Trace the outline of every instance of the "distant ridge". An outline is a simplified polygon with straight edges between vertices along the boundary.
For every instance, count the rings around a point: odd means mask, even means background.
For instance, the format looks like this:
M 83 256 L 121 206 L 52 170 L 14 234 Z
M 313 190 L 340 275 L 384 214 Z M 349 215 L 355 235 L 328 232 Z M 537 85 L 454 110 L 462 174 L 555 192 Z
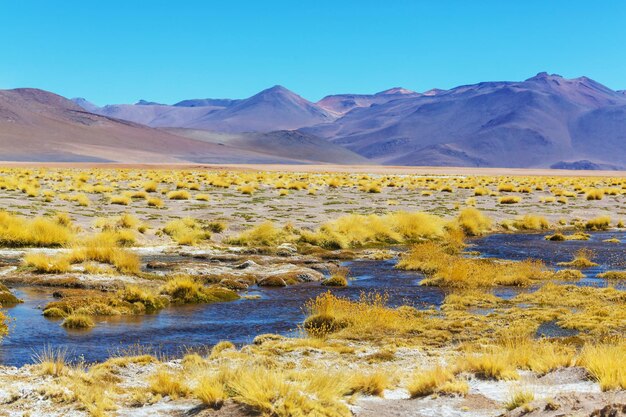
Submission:
M 333 143 L 333 159 L 339 154 L 337 146 L 350 150 L 351 161 L 357 153 L 362 160 L 377 164 L 406 165 L 555 168 L 622 169 L 626 168 L 626 90 L 615 91 L 587 77 L 568 79 L 556 74 L 541 72 L 523 81 L 491 81 L 459 86 L 448 90 L 434 89 L 421 93 L 398 87 L 371 94 L 340 94 L 326 96 L 315 104 L 281 86 L 275 86 L 244 99 L 190 99 L 171 105 L 142 101 L 135 105 L 123 104 L 98 107 L 84 99 L 74 99 L 75 103 L 87 111 L 111 118 L 129 121 L 156 128 L 183 129 L 174 135 L 189 136 L 189 132 L 214 132 L 239 135 L 239 143 L 247 143 L 256 152 L 260 152 L 261 136 L 246 133 L 271 133 L 273 144 L 292 136 L 273 132 L 297 130 L 316 141 L 315 156 L 323 143 Z

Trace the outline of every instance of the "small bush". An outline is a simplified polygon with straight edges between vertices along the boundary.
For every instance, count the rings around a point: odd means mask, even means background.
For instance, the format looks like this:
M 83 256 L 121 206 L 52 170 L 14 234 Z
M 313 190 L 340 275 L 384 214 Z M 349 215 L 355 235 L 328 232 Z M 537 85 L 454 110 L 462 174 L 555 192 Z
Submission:
M 96 326 L 92 318 L 86 315 L 82 314 L 72 314 L 67 316 L 62 323 L 62 326 L 66 328 L 76 329 L 81 328 L 90 328 Z

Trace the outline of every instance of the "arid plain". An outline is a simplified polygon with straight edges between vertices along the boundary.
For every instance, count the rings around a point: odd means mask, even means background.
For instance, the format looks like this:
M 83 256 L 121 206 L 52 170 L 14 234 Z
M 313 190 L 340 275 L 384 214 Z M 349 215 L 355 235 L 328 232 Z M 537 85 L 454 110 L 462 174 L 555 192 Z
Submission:
M 626 403 L 626 302 L 623 258 L 626 180 L 622 173 L 433 168 L 313 166 L 39 165 L 12 163 L 1 170 L 0 231 L 2 327 L 1 358 L 12 365 L 0 368 L 0 415 L 111 416 L 119 415 L 326 416 L 428 415 L 488 416 L 505 415 L 611 415 Z M 213 328 L 198 325 L 194 341 L 166 351 L 138 336 L 135 344 L 111 347 L 107 356 L 70 347 L 102 330 L 128 332 L 120 323 L 131 320 L 138 328 L 180 311 L 192 311 L 179 328 L 193 328 L 195 317 L 206 308 L 256 311 L 257 316 L 243 318 L 239 326 L 271 330 L 273 306 L 297 304 L 292 321 L 247 341 L 235 340 Z M 39 317 L 52 331 L 32 341 L 22 331 L 24 310 Z M 33 347 L 27 358 L 19 345 Z M 28 301 L 35 293 L 43 303 Z

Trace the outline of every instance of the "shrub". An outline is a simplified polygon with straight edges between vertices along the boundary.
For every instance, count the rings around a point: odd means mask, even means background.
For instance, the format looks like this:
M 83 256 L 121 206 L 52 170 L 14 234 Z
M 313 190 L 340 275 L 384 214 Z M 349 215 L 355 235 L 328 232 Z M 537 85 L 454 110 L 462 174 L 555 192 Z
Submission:
M 227 301 L 232 301 L 240 298 L 234 291 L 221 287 L 206 287 L 197 281 L 190 277 L 184 276 L 178 276 L 170 279 L 166 284 L 162 286 L 160 292 L 170 296 L 173 304 L 185 304 L 208 303 Z
M 92 318 L 83 314 L 79 314 L 75 313 L 77 314 L 72 314 L 66 317 L 62 323 L 62 327 L 69 328 L 75 329 L 80 328 L 90 328 L 96 326 Z
M 131 199 L 129 197 L 125 196 L 111 196 L 110 199 L 110 203 L 113 204 L 119 205 L 123 205 L 125 206 L 130 204 L 131 203 Z
M 626 271 L 607 271 L 597 275 L 597 277 L 604 279 L 611 280 L 626 280 Z
M 167 396 L 174 400 L 189 394 L 189 388 L 184 383 L 180 377 L 172 372 L 163 370 L 158 370 L 149 380 L 149 388 L 152 393 L 164 396 Z
M 503 226 L 506 227 L 510 225 L 519 230 L 544 230 L 550 227 L 548 220 L 542 216 L 527 214 L 512 221 L 508 223 L 504 223 Z
M 230 244 L 245 246 L 276 246 L 282 243 L 288 242 L 294 239 L 294 237 L 288 228 L 278 228 L 271 222 L 265 222 L 241 233 L 237 236 L 226 239 L 226 242 Z
M 164 204 L 162 200 L 158 198 L 154 197 L 153 197 L 146 199 L 148 206 L 153 207 L 160 208 L 164 206 Z
M 204 229 L 199 222 L 191 218 L 186 218 L 182 219 L 174 220 L 166 224 L 162 230 L 180 245 L 195 245 L 200 241 L 210 239 L 211 235 L 210 232 Z
M 516 196 L 507 196 L 505 197 L 500 197 L 499 200 L 499 204 L 515 204 L 520 202 L 521 200 L 521 198 Z
M 474 208 L 466 208 L 461 211 L 457 220 L 464 233 L 468 236 L 479 236 L 486 232 L 490 229 L 492 223 L 490 219 L 485 216 L 478 210 Z
M 446 221 L 437 216 L 425 213 L 394 212 L 383 216 L 350 214 L 324 224 L 315 232 L 302 231 L 300 241 L 331 249 L 347 248 L 371 245 L 409 243 L 424 239 L 431 239 L 444 237 Z
M 343 268 L 334 271 L 331 276 L 323 281 L 322 285 L 326 286 L 339 287 L 344 287 L 348 285 L 347 276 L 347 269 Z
M 41 273 L 63 273 L 69 271 L 71 267 L 70 263 L 67 257 L 61 256 L 52 256 L 41 253 L 28 253 L 23 260 L 23 264 L 29 268 L 33 268 L 34 272 Z
M 586 200 L 602 200 L 604 196 L 604 191 L 599 189 L 588 189 L 585 195 Z
M 564 262 L 560 262 L 556 264 L 559 266 L 570 267 L 583 269 L 599 265 L 592 261 L 594 254 L 591 250 L 583 248 L 577 251 L 572 261 Z
M 74 234 L 70 226 L 61 224 L 54 219 L 50 219 L 41 217 L 36 217 L 32 220 L 10 215 L 6 212 L 0 210 L 0 245 L 12 247 L 23 247 L 27 246 L 44 247 L 54 247 L 66 245 L 72 241 Z
M 176 191 L 172 191 L 167 194 L 168 199 L 173 200 L 187 200 L 191 197 L 190 196 L 189 192 L 185 190 L 174 190 Z
M 517 390 L 513 392 L 511 397 L 505 404 L 505 408 L 508 410 L 513 410 L 517 408 L 527 404 L 534 400 L 534 395 L 532 391 L 522 390 Z
M 432 370 L 424 372 L 419 372 L 412 377 L 407 387 L 412 398 L 422 397 L 430 395 L 438 391 L 439 388 L 455 379 L 454 378 L 454 374 L 448 370 L 441 367 L 437 367 Z
M 605 230 L 609 228 L 611 220 L 610 216 L 601 216 L 596 218 L 588 220 L 584 225 L 585 229 L 590 230 Z
M 587 345 L 584 347 L 578 360 L 578 364 L 586 368 L 594 379 L 599 383 L 602 391 L 626 389 L 626 344 L 623 339 L 615 343 L 606 343 Z

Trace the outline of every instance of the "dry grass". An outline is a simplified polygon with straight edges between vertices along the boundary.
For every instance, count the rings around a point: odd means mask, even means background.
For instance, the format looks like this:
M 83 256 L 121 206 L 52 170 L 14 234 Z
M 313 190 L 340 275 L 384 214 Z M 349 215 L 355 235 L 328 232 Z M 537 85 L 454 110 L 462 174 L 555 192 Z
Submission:
M 594 379 L 599 383 L 602 391 L 626 389 L 626 343 L 622 337 L 614 343 L 588 344 L 584 347 L 578 360 L 578 364 L 586 368 Z
M 407 387 L 412 399 L 413 398 L 424 397 L 440 391 L 438 390 L 454 380 L 455 376 L 450 370 L 438 366 L 431 370 L 427 371 L 418 371 L 411 379 Z
M 195 245 L 202 241 L 209 240 L 211 236 L 210 232 L 203 227 L 197 220 L 190 218 L 185 218 L 176 220 L 168 222 L 162 230 L 180 245 Z
M 176 190 L 169 192 L 167 195 L 168 199 L 173 200 L 186 200 L 190 199 L 191 196 L 189 192 L 185 190 Z
M 508 410 L 513 410 L 517 408 L 525 405 L 529 403 L 535 399 L 534 395 L 532 391 L 525 390 L 521 389 L 517 389 L 512 393 L 511 397 L 505 404 L 505 408 Z
M 70 225 L 64 225 L 52 218 L 37 217 L 30 219 L 14 216 L 4 211 L 0 211 L 0 245 L 11 247 L 25 247 L 29 246 L 40 247 L 56 247 L 65 245 L 71 242 L 74 237 L 74 233 Z
M 175 304 L 185 304 L 208 303 L 227 301 L 232 301 L 240 298 L 234 291 L 221 287 L 204 287 L 201 283 L 190 277 L 186 276 L 177 276 L 172 278 L 161 288 L 160 292 L 171 297 L 171 302 Z
M 591 260 L 596 255 L 590 250 L 584 248 L 577 251 L 575 255 L 573 260 L 565 262 L 560 262 L 556 265 L 562 266 L 581 269 L 593 267 L 599 265 Z
M 71 267 L 71 265 L 67 257 L 61 256 L 52 256 L 41 253 L 30 253 L 26 254 L 22 262 L 27 267 L 32 268 L 34 272 L 41 273 L 63 273 L 69 271 Z
M 584 225 L 585 229 L 590 230 L 605 230 L 609 228 L 611 220 L 610 216 L 601 216 L 596 218 L 588 220 Z
M 460 226 L 466 235 L 471 236 L 479 236 L 489 231 L 493 222 L 481 213 L 480 211 L 474 208 L 466 208 L 461 211 L 457 219 Z
M 371 215 L 358 215 L 354 214 L 343 216 L 324 224 L 315 232 L 302 231 L 300 241 L 331 249 L 350 248 L 371 245 L 409 243 L 424 239 L 440 238 L 444 235 L 446 222 L 440 217 L 425 213 L 394 212 L 383 216 Z
M 521 198 L 516 196 L 506 196 L 504 197 L 500 197 L 498 200 L 499 204 L 516 204 L 520 202 L 521 200 Z
M 84 314 L 74 313 L 76 314 L 71 314 L 65 318 L 62 324 L 63 327 L 72 329 L 89 328 L 96 326 L 93 320 L 90 316 Z
M 255 247 L 274 246 L 294 240 L 295 238 L 289 227 L 279 228 L 275 226 L 272 222 L 266 222 L 240 233 L 238 236 L 227 239 L 226 242 L 230 244 Z

